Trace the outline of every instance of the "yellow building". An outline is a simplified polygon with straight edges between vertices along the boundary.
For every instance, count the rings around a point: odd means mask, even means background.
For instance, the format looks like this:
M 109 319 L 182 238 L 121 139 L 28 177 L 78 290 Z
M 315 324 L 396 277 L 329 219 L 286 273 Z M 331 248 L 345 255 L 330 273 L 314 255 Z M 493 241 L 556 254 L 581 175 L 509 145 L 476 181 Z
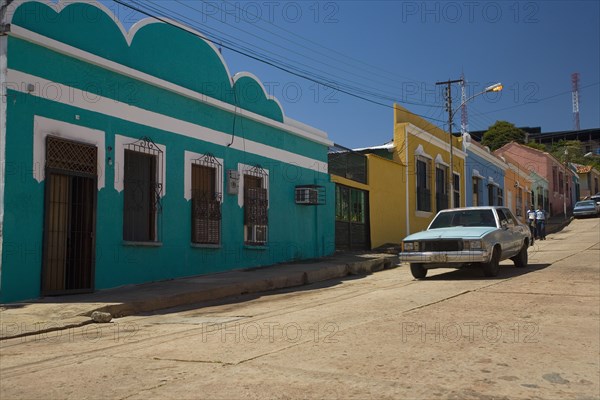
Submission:
M 454 205 L 458 207 L 465 206 L 465 191 L 464 182 L 466 153 L 462 151 L 459 138 L 453 137 L 453 162 L 450 161 L 450 142 L 448 133 L 396 104 L 394 110 L 394 135 L 392 141 L 383 145 L 353 151 L 339 147 L 330 153 L 329 165 L 332 181 L 336 183 L 336 249 L 371 249 L 387 244 L 398 244 L 409 234 L 425 229 L 438 211 Z M 452 195 L 449 180 L 452 175 L 454 179 Z M 453 175 L 449 173 L 453 163 Z
M 336 249 L 372 249 L 387 244 L 399 244 L 406 235 L 403 222 L 405 205 L 404 186 L 405 167 L 396 161 L 374 154 L 363 154 L 346 149 L 342 151 L 338 151 L 330 155 L 330 167 L 331 179 L 336 185 Z
M 452 137 L 452 144 L 453 162 L 450 161 L 450 137 L 448 133 L 420 117 L 395 104 L 394 111 L 394 144 L 393 159 L 401 164 L 406 165 L 404 181 L 405 210 L 404 221 L 404 231 L 408 234 L 424 230 L 438 211 L 451 207 L 465 207 L 465 189 L 464 185 L 466 153 L 461 148 L 460 138 Z M 449 179 L 453 179 L 453 193 L 450 193 L 450 184 Z M 453 164 L 453 170 L 451 175 L 450 168 Z

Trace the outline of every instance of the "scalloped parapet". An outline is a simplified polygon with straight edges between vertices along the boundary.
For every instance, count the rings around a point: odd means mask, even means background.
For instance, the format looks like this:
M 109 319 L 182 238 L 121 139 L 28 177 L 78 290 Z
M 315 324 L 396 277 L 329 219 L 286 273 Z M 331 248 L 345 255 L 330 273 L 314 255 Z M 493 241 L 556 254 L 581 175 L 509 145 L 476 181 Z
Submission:
M 107 7 L 94 1 L 74 3 L 62 0 L 55 4 L 49 1 L 34 1 L 18 0 L 10 4 L 2 22 L 20 27 L 41 35 L 61 42 L 103 58 L 183 87 L 204 95 L 247 110 L 273 120 L 284 123 L 285 119 L 283 109 L 278 101 L 267 94 L 263 85 L 254 75 L 247 73 L 237 74 L 235 78 L 231 77 L 228 67 L 218 49 L 198 32 L 173 21 L 164 22 L 149 18 L 137 22 L 127 32 L 115 15 Z

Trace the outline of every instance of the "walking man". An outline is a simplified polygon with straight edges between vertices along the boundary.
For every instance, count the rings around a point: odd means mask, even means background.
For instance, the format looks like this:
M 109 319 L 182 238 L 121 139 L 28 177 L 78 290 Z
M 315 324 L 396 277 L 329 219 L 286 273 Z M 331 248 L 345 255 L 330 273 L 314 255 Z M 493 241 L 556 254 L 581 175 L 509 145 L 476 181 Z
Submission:
M 541 205 L 540 205 L 536 211 L 535 213 L 536 215 L 536 220 L 537 234 L 540 240 L 545 240 L 546 238 L 545 227 L 546 213 Z
M 535 205 L 531 205 L 527 212 L 528 224 L 529 227 L 531 232 L 532 240 L 532 244 L 534 243 L 534 239 L 537 238 L 536 227 L 536 212 L 534 206 Z

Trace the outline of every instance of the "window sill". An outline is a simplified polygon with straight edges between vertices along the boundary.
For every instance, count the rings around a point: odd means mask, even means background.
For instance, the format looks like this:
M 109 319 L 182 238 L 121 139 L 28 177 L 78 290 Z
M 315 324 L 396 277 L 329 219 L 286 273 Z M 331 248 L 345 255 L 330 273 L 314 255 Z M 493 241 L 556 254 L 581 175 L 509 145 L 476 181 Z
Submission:
M 257 245 L 245 244 L 244 247 L 245 249 L 252 250 L 267 250 L 270 248 L 266 245 Z
M 206 244 L 194 243 L 190 243 L 190 247 L 194 248 L 205 249 L 220 249 L 222 245 L 218 244 Z
M 122 242 L 124 246 L 139 247 L 162 247 L 162 242 L 149 242 L 129 241 L 124 241 Z
M 415 211 L 415 215 L 416 217 L 427 218 L 432 217 L 430 216 L 434 213 L 431 212 L 425 211 L 417 211 L 419 210 Z

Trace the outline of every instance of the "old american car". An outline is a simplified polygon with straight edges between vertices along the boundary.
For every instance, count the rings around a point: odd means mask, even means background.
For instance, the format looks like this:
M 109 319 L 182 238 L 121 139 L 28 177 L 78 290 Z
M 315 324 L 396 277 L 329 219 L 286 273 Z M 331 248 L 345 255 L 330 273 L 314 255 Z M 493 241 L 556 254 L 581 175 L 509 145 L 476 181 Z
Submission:
M 593 216 L 595 217 L 600 216 L 600 205 L 596 201 L 592 200 L 584 200 L 576 203 L 573 210 L 573 214 L 576 218 L 588 216 Z
M 498 275 L 500 260 L 511 259 L 517 267 L 525 267 L 528 263 L 528 248 L 532 242 L 531 233 L 528 227 L 516 219 L 510 210 L 505 207 L 489 206 L 491 207 L 471 207 L 442 210 L 435 217 L 425 231 L 409 235 L 403 240 L 400 261 L 410 263 L 411 274 L 418 279 L 426 278 L 428 268 L 458 268 L 475 265 L 481 267 L 484 276 L 491 277 Z

